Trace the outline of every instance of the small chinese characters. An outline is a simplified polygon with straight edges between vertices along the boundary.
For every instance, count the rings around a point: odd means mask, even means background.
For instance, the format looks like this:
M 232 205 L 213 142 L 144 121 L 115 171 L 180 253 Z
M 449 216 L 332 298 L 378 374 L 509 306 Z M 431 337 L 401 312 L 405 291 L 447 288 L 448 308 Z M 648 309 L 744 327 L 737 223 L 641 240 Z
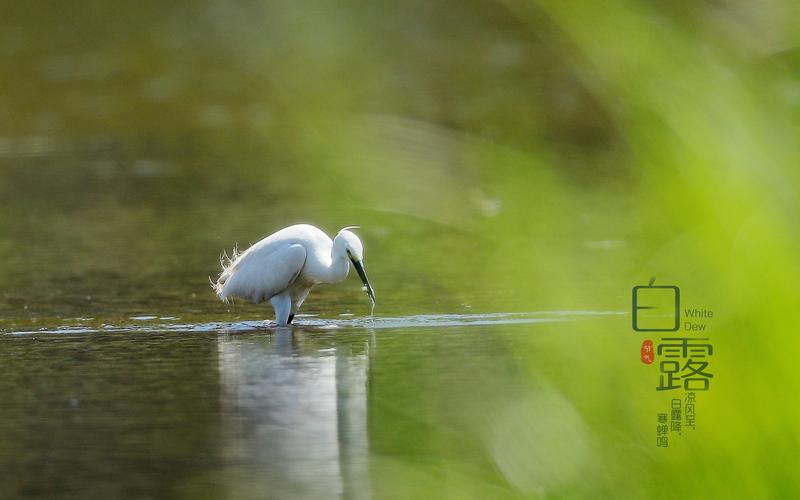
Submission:
M 696 428 L 695 411 L 695 404 L 696 398 L 694 392 L 687 392 L 685 396 L 685 406 L 684 404 L 685 416 L 684 423 L 686 428 L 689 428 L 693 430 Z
M 653 341 L 649 339 L 643 341 L 640 352 L 640 358 L 643 363 L 648 365 L 653 363 L 654 359 L 654 352 Z
M 673 398 L 671 401 L 671 411 L 670 430 L 679 434 L 681 434 L 681 428 L 682 416 L 681 407 L 682 401 L 678 398 Z
M 658 447 L 668 447 L 669 443 L 668 432 L 669 427 L 668 424 L 668 413 L 657 413 L 657 438 L 656 442 Z

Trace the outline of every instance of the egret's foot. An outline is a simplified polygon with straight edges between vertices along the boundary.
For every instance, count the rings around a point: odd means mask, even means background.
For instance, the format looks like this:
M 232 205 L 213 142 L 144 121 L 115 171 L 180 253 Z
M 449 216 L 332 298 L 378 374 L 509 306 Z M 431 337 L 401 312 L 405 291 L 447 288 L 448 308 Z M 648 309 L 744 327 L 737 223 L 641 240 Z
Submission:
M 294 314 L 290 314 L 288 317 L 288 319 L 287 324 L 291 324 L 295 315 Z

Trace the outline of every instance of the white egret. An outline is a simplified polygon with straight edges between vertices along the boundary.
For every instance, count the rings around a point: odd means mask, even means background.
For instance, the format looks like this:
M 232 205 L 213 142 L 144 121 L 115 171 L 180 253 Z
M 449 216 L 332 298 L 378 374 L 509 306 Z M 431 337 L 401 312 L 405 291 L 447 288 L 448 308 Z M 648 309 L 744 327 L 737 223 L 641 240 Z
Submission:
M 266 300 L 272 304 L 278 325 L 284 326 L 290 323 L 310 291 L 316 284 L 341 282 L 347 277 L 352 262 L 374 307 L 375 295 L 369 282 L 363 263 L 363 247 L 359 238 L 350 229 L 356 226 L 346 227 L 339 231 L 333 240 L 317 227 L 305 223 L 284 228 L 260 240 L 241 254 L 234 249 L 233 257 L 221 260 L 223 269 L 216 283 L 211 283 L 219 298 L 225 302 L 232 296 L 238 296 L 256 303 Z

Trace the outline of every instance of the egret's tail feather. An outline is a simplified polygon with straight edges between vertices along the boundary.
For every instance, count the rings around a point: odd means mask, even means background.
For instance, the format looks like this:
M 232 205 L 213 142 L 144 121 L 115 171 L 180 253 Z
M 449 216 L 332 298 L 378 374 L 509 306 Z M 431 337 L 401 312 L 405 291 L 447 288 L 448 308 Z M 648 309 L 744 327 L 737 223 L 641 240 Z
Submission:
M 232 250 L 231 256 L 228 256 L 227 251 L 224 251 L 220 256 L 220 263 L 222 270 L 216 282 L 215 282 L 209 278 L 212 287 L 217 295 L 222 301 L 227 303 L 229 294 L 225 292 L 225 285 L 232 273 L 237 259 L 240 255 L 237 244 L 235 244 Z
M 218 279 L 216 282 L 209 276 L 209 281 L 213 290 L 220 299 L 221 300 L 226 303 L 228 302 L 228 295 L 224 291 L 224 286 L 227 280 L 227 276 L 223 274 Z
M 231 256 L 228 256 L 227 251 L 223 250 L 222 254 L 220 256 L 220 263 L 223 269 L 223 271 L 233 263 L 239 255 L 238 248 L 236 245 L 234 245 Z

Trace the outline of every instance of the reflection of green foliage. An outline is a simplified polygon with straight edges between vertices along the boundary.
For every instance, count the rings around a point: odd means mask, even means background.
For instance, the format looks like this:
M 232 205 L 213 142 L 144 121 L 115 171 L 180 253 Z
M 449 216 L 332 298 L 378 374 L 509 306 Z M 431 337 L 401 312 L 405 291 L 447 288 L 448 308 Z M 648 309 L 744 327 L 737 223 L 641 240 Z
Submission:
M 790 355 L 797 345 L 789 320 L 798 305 L 797 102 L 797 7 L 788 2 L 665 5 L 632 1 L 586 2 L 500 2 L 349 2 L 346 8 L 319 1 L 262 5 L 173 4 L 138 8 L 119 23 L 117 13 L 90 1 L 47 15 L 13 12 L 3 22 L 2 91 L 0 97 L 0 191 L 6 203 L 0 217 L 0 276 L 5 284 L 0 312 L 13 325 L 90 315 L 105 319 L 141 312 L 181 313 L 187 320 L 210 321 L 225 313 L 206 286 L 220 251 L 237 240 L 243 245 L 288 222 L 313 221 L 329 229 L 360 223 L 381 314 L 556 309 L 626 310 L 630 288 L 656 274 L 660 283 L 681 285 L 687 304 L 714 308 L 715 381 L 700 403 L 701 427 L 668 451 L 654 450 L 653 420 L 660 403 L 653 374 L 634 362 L 641 337 L 630 332 L 627 315 L 597 322 L 530 328 L 525 335 L 497 333 L 496 359 L 507 360 L 508 368 L 479 365 L 480 381 L 457 394 L 479 352 L 449 351 L 448 340 L 415 351 L 413 338 L 379 346 L 370 381 L 370 434 L 374 450 L 373 485 L 455 498 L 553 494 L 568 497 L 598 492 L 606 497 L 779 497 L 797 494 L 798 378 Z M 307 308 L 328 316 L 364 301 L 355 286 L 312 294 Z M 497 426 L 536 423 L 560 433 L 559 416 L 583 428 L 564 443 L 521 432 L 517 445 Z M 528 449 L 531 470 L 548 457 L 561 464 L 581 455 L 552 480 L 520 476 Z M 65 15 L 86 31 L 55 30 Z M 262 317 L 260 309 L 242 308 L 236 316 Z M 498 439 L 507 455 L 497 459 Z

